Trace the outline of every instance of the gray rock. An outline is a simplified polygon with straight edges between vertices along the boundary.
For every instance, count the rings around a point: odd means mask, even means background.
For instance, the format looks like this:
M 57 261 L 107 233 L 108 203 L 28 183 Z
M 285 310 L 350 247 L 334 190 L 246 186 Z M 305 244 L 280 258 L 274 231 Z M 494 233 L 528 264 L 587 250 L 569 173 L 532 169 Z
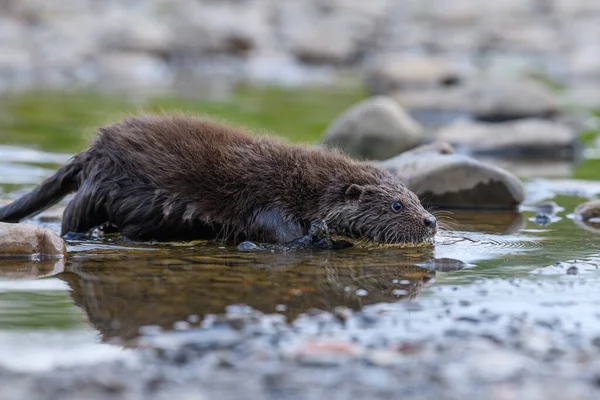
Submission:
M 421 154 L 425 153 L 429 154 L 433 153 L 434 154 L 454 154 L 455 152 L 454 148 L 450 144 L 446 142 L 440 141 L 436 141 L 434 142 L 418 146 L 408 151 L 403 153 L 404 155 L 409 154 Z
M 576 132 L 564 125 L 550 121 L 538 119 L 526 119 L 513 122 L 490 123 L 457 122 L 439 130 L 436 135 L 439 140 L 448 142 L 455 146 L 464 148 L 471 152 L 481 154 L 522 155 L 527 157 L 536 156 L 549 156 L 553 158 L 574 158 L 581 147 Z
M 475 86 L 472 90 L 474 115 L 478 118 L 492 120 L 504 120 L 519 117 L 545 117 L 556 114 L 559 110 L 557 101 L 554 95 L 547 87 L 540 83 L 531 80 L 523 79 L 498 79 Z
M 45 257 L 58 257 L 67 258 L 67 253 L 65 244 L 58 234 L 50 230 L 35 226 L 24 224 L 18 224 L 0 223 L 0 256 L 22 256 Z
M 442 207 L 453 208 L 497 209 L 513 209 L 524 200 L 525 194 L 523 186 L 519 179 L 512 174 L 502 169 L 466 156 L 454 154 L 420 154 L 402 154 L 378 164 L 393 173 L 422 199 L 426 199 L 429 205 Z
M 171 21 L 171 26 L 173 33 L 173 46 L 178 56 L 188 58 L 208 53 L 213 54 L 232 54 L 243 55 L 261 46 L 261 42 L 269 39 L 272 35 L 267 21 L 269 12 L 273 12 L 267 6 L 269 2 L 264 0 L 236 1 L 216 1 L 204 0 L 200 1 L 188 0 L 173 2 L 167 2 L 165 5 Z
M 359 2 L 351 0 L 340 0 L 325 3 L 320 0 L 308 0 L 300 2 L 276 2 L 276 14 L 278 22 L 276 32 L 281 36 L 284 47 L 301 60 L 310 63 L 318 63 L 341 64 L 353 61 L 366 46 L 377 32 L 379 20 L 385 15 L 388 0 L 374 0 L 367 2 Z
M 422 127 L 408 115 L 398 104 L 388 97 L 378 96 L 363 101 L 353 106 L 332 123 L 327 130 L 323 139 L 324 144 L 339 148 L 356 157 L 371 159 L 385 159 L 412 148 L 419 144 L 423 135 Z
M 99 39 L 99 45 L 107 49 L 125 51 L 141 52 L 160 56 L 169 54 L 173 45 L 174 38 L 173 31 L 169 28 L 165 22 L 147 15 L 123 12 L 117 14 L 117 17 L 107 19 Z
M 565 210 L 565 208 L 560 206 L 556 202 L 552 201 L 545 201 L 538 204 L 525 206 L 521 210 L 526 211 L 534 212 L 540 214 L 546 214 L 549 216 L 553 216 L 560 212 Z
M 541 212 L 537 214 L 532 218 L 530 220 L 535 223 L 542 226 L 546 226 L 553 222 L 553 217 L 549 214 Z
M 169 86 L 172 81 L 173 77 L 165 61 L 158 57 L 149 54 L 129 52 L 112 52 L 103 55 L 98 58 L 98 63 L 102 72 L 101 82 L 110 88 L 120 90 L 133 87 L 143 87 L 155 89 Z
M 577 206 L 574 211 L 574 215 L 580 219 L 586 221 L 592 220 L 596 220 L 600 221 L 600 200 L 595 200 L 584 203 Z
M 458 116 L 468 115 L 481 120 L 499 121 L 530 117 L 547 117 L 559 113 L 559 104 L 552 92 L 540 83 L 524 79 L 490 78 L 458 86 L 432 88 L 425 90 L 418 90 L 399 91 L 392 96 L 401 106 L 412 112 L 426 110 L 442 112 L 453 112 Z
M 422 89 L 434 88 L 440 86 L 458 83 L 462 78 L 460 72 L 445 59 L 438 57 L 394 55 L 376 58 L 369 67 L 367 71 L 366 83 L 370 92 L 374 94 L 385 94 L 392 93 L 399 90 Z

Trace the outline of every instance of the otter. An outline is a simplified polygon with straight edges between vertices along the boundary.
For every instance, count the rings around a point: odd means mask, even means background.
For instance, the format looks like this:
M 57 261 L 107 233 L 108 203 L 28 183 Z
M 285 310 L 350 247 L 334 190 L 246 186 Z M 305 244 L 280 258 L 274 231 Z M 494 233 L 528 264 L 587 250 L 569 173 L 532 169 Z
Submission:
M 0 210 L 0 221 L 17 222 L 40 212 L 54 204 L 70 193 L 76 192 L 63 213 L 62 234 L 88 234 L 97 227 L 112 226 L 124 237 L 136 241 L 169 241 L 207 239 L 224 242 L 255 241 L 266 243 L 286 243 L 306 235 L 314 221 L 324 221 L 332 234 L 382 243 L 396 243 L 432 241 L 437 229 L 435 217 L 424 209 L 417 196 L 391 174 L 369 163 L 355 160 L 337 151 L 316 147 L 288 144 L 273 138 L 247 134 L 242 130 L 203 118 L 180 115 L 165 116 L 140 115 L 100 129 L 90 148 L 76 155 L 56 173 L 31 192 Z

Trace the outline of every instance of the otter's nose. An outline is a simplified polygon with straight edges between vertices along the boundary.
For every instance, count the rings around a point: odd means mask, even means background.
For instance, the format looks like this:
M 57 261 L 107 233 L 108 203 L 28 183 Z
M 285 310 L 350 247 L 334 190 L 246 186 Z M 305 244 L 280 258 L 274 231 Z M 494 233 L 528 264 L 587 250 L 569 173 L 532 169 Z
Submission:
M 429 216 L 425 218 L 424 217 L 424 222 L 425 226 L 431 228 L 435 228 L 437 223 L 437 221 L 435 217 L 433 216 Z

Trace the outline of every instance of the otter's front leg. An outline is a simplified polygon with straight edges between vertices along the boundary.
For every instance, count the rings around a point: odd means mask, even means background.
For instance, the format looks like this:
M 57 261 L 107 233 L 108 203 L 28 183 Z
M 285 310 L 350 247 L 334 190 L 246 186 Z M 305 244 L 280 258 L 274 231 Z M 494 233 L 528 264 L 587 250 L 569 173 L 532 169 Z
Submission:
M 243 251 L 256 251 L 260 250 L 285 251 L 299 250 L 312 248 L 325 249 L 339 248 L 333 240 L 326 223 L 323 221 L 317 221 L 312 223 L 307 235 L 295 239 L 286 243 L 275 244 L 263 243 L 256 244 L 252 242 L 248 241 L 243 242 L 238 245 L 238 250 Z
M 246 220 L 247 231 L 245 236 L 249 239 L 267 243 L 288 243 L 303 236 L 304 232 L 303 228 L 300 223 L 290 218 L 278 207 L 269 207 L 271 208 L 255 210 Z

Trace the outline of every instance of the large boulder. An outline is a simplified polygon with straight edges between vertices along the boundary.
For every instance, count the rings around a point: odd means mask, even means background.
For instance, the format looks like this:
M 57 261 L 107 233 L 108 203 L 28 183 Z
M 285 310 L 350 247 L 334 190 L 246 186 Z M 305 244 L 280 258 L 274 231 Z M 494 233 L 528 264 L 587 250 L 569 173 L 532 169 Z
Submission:
M 495 123 L 482 123 L 459 121 L 441 128 L 436 135 L 437 139 L 448 142 L 454 146 L 466 148 L 469 152 L 483 154 L 536 156 L 548 156 L 552 158 L 573 158 L 578 152 L 580 145 L 577 133 L 565 125 L 547 120 L 537 119 L 524 119 L 511 122 Z
M 523 186 L 518 178 L 509 172 L 489 164 L 481 162 L 466 156 L 454 154 L 441 154 L 435 152 L 409 152 L 379 163 L 379 166 L 393 173 L 422 199 L 426 199 L 428 205 L 449 208 L 498 209 L 514 209 L 524 200 L 525 194 Z
M 26 224 L 18 224 L 0 223 L 0 257 L 17 257 L 24 256 L 40 258 L 52 257 L 67 258 L 67 253 L 65 244 L 58 234 L 48 229 Z
M 379 160 L 388 158 L 414 147 L 421 142 L 423 135 L 423 128 L 415 121 L 392 99 L 382 96 L 377 96 L 365 100 L 353 106 L 334 121 L 327 130 L 323 139 L 324 144 L 342 149 L 353 157 Z

